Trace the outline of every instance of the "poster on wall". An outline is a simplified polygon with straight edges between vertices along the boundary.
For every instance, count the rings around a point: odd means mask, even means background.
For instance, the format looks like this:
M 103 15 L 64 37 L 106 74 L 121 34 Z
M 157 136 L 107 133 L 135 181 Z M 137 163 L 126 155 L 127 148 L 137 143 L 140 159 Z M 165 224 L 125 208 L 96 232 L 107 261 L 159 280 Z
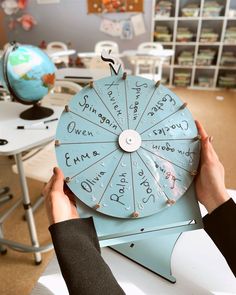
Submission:
M 88 13 L 117 13 L 124 12 L 143 12 L 143 0 L 87 0 Z

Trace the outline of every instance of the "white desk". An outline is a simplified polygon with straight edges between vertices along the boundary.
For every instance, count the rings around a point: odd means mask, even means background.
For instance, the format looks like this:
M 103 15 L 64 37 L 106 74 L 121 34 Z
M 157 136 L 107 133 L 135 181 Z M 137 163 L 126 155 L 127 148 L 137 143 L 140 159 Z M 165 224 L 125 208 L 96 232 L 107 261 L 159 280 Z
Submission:
M 138 68 L 140 63 L 140 59 L 142 62 L 146 62 L 150 63 L 151 73 L 154 80 L 157 64 L 159 69 L 158 72 L 160 78 L 162 75 L 162 65 L 165 60 L 170 57 L 174 55 L 174 50 L 170 49 L 166 49 L 158 50 L 154 49 L 156 50 L 143 51 L 137 50 L 126 50 L 121 53 L 115 54 L 110 53 L 112 57 L 116 57 L 121 58 L 125 57 L 126 58 L 132 63 L 134 64 L 135 68 L 135 70 L 134 75 L 138 75 Z M 76 54 L 79 56 L 77 57 L 79 57 L 86 60 L 86 59 L 90 59 L 92 58 L 101 56 L 101 53 L 91 52 L 80 52 Z M 89 69 L 85 69 L 83 70 L 87 70 Z
M 101 53 L 91 52 L 78 52 L 77 55 L 78 57 L 83 58 L 90 58 L 97 57 L 101 56 Z
M 118 57 L 127 57 L 143 56 L 151 57 L 166 58 L 171 56 L 174 54 L 174 50 L 168 49 L 165 49 L 161 50 L 151 50 L 147 52 L 147 51 L 130 50 L 126 50 L 121 53 L 116 54 L 112 53 L 111 52 L 111 56 Z M 79 52 L 78 51 L 77 56 L 83 58 L 88 58 L 97 57 L 101 56 L 101 53 L 91 52 Z
M 150 72 L 151 76 L 148 78 L 156 80 L 155 79 L 156 69 L 158 66 L 158 79 L 161 79 L 162 75 L 162 66 L 165 60 L 170 57 L 174 55 L 174 50 L 166 49 L 162 49 L 164 50 L 151 50 L 147 51 L 133 50 L 129 50 L 123 51 L 122 56 L 127 58 L 130 62 L 134 64 L 135 69 L 134 70 L 134 75 L 139 75 L 139 71 L 138 69 L 140 65 L 140 64 L 147 63 L 150 65 Z
M 174 249 L 171 263 L 172 269 L 172 273 L 176 278 L 177 282 L 173 284 L 160 277 L 108 248 L 102 249 L 102 255 L 109 266 L 117 280 L 127 295 L 154 295 L 158 294 L 165 295 L 207 295 L 211 294 L 220 295 L 231 295 L 236 294 L 236 281 L 224 258 L 221 254 L 205 231 L 202 229 L 183 233 L 178 240 Z M 47 267 L 45 271 L 39 279 L 31 295 L 64 295 L 69 294 L 62 276 L 55 256 Z M 236 191 L 231 191 L 230 194 L 236 202 Z M 206 210 L 201 206 L 202 215 L 205 215 Z
M 164 49 L 162 50 L 151 50 L 147 51 L 133 50 L 126 50 L 122 52 L 122 56 L 125 57 L 135 57 L 140 58 L 140 56 L 149 58 L 153 57 L 154 58 L 167 58 L 173 55 L 174 54 L 174 50 L 168 49 Z
M 72 49 L 64 50 L 57 48 L 59 49 L 54 48 L 56 49 L 44 49 L 45 53 L 47 53 L 49 57 L 53 59 L 54 58 L 59 57 L 68 56 L 72 55 L 76 53 L 76 50 Z
M 60 68 L 62 69 L 57 69 L 55 74 L 56 76 L 56 80 L 68 80 L 80 83 L 87 83 L 90 81 L 100 79 L 102 78 L 110 75 L 110 71 L 109 68 L 99 69 L 79 68 Z
M 53 140 L 56 131 L 57 121 L 49 123 L 49 129 L 41 130 L 20 130 L 16 128 L 16 126 L 30 124 L 42 121 L 44 120 L 36 120 L 32 121 L 24 120 L 19 117 L 20 113 L 30 107 L 18 103 L 10 102 L 0 102 L 0 138 L 8 141 L 7 145 L 0 145 L 0 155 L 4 156 L 15 155 L 17 167 L 19 172 L 19 178 L 22 191 L 22 199 L 29 228 L 29 233 L 31 238 L 32 246 L 28 246 L 3 239 L 0 234 L 0 244 L 5 245 L 22 250 L 26 252 L 33 252 L 40 251 L 34 254 L 36 264 L 41 262 L 41 253 L 52 247 L 39 247 L 38 239 L 34 219 L 30 202 L 30 198 L 28 190 L 27 183 L 24 172 L 21 155 L 23 151 L 25 151 L 37 146 L 45 144 Z M 62 107 L 50 107 L 54 110 L 54 114 L 47 118 L 58 118 L 62 111 Z
M 101 53 L 95 52 L 78 52 L 77 55 L 78 57 L 83 58 L 90 58 L 97 57 L 101 57 Z M 112 53 L 111 51 L 111 56 L 116 57 L 121 57 L 124 55 L 121 53 Z
M 66 56 L 68 56 L 72 55 L 76 53 L 76 50 L 72 49 L 65 50 L 57 49 L 46 49 L 44 50 L 43 50 L 49 57 L 53 59 L 54 58 Z M 1 58 L 4 52 L 4 50 L 0 50 L 0 58 Z

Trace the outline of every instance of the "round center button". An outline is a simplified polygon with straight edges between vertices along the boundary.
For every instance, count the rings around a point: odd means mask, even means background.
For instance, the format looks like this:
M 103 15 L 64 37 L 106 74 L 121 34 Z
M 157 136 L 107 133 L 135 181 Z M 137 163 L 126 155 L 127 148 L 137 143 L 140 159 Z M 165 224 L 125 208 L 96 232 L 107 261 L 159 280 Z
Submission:
M 137 150 L 141 145 L 141 137 L 137 131 L 130 129 L 126 129 L 128 130 L 124 130 L 119 136 L 119 137 L 118 141 L 120 146 L 124 151 L 129 152 L 133 152 Z

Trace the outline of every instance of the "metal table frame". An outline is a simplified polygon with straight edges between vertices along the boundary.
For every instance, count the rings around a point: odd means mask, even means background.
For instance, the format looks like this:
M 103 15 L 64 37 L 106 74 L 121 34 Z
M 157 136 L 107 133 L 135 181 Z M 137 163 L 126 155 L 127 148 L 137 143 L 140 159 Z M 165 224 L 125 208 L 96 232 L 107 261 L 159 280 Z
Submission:
M 34 253 L 34 259 L 36 264 L 40 264 L 42 260 L 41 253 L 51 250 L 53 247 L 51 243 L 40 247 L 38 239 L 29 193 L 26 177 L 25 176 L 22 158 L 22 152 L 46 144 L 54 139 L 57 121 L 50 124 L 50 128 L 43 132 L 37 130 L 38 134 L 28 130 L 25 132 L 16 129 L 16 125 L 30 124 L 33 122 L 25 121 L 19 118 L 19 114 L 29 107 L 18 103 L 8 102 L 0 102 L 0 123 L 7 127 L 0 129 L 0 138 L 4 138 L 8 140 L 9 143 L 4 146 L 0 146 L 0 155 L 4 156 L 15 155 L 16 162 L 22 194 L 21 198 L 9 209 L 0 216 L 0 253 L 6 253 L 7 246 L 15 250 L 23 252 Z M 22 202 L 23 205 L 31 241 L 31 245 L 22 244 L 18 242 L 5 239 L 3 231 L 3 223 Z M 59 117 L 62 111 L 63 107 L 52 107 L 54 110 L 53 118 Z M 35 120 L 34 124 L 40 120 Z

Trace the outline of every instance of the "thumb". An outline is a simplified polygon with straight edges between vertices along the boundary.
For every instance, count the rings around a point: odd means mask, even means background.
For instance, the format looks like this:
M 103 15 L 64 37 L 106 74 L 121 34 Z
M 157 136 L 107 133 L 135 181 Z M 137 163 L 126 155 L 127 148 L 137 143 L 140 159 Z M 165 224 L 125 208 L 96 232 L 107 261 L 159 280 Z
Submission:
M 198 132 L 202 139 L 203 140 L 205 140 L 208 136 L 208 135 L 202 124 L 197 120 L 195 120 L 195 122 Z
M 64 177 L 63 173 L 58 167 L 54 167 L 53 171 L 54 175 L 53 179 L 52 190 L 63 191 L 64 181 Z
M 201 153 L 202 161 L 208 163 L 213 161 L 217 161 L 219 160 L 218 156 L 215 151 L 211 143 L 210 137 L 207 137 L 206 139 L 202 141 L 202 146 Z
M 209 155 L 209 137 L 205 137 L 207 138 L 201 139 L 201 163 L 207 162 L 206 161 Z

